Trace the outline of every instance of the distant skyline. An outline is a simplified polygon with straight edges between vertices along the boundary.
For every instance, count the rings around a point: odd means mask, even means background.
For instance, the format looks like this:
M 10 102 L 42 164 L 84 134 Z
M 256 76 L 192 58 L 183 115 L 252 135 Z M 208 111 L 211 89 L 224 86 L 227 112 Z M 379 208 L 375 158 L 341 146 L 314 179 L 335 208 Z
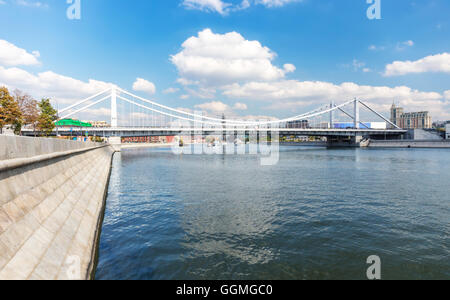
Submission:
M 434 120 L 450 120 L 450 2 L 446 0 L 420 1 L 399 0 L 393 1 L 381 0 L 381 20 L 370 20 L 366 13 L 369 6 L 365 0 L 223 0 L 189 0 L 81 1 L 81 20 L 69 20 L 66 13 L 69 3 L 57 0 L 0 0 L 0 86 L 22 90 L 37 98 L 50 97 L 61 108 L 104 89 L 111 83 L 171 107 L 204 110 L 214 115 L 287 117 L 322 105 L 331 101 L 343 102 L 357 96 L 388 116 L 393 102 L 409 111 L 429 110 Z M 85 118 L 99 118 L 106 110 L 98 108 Z

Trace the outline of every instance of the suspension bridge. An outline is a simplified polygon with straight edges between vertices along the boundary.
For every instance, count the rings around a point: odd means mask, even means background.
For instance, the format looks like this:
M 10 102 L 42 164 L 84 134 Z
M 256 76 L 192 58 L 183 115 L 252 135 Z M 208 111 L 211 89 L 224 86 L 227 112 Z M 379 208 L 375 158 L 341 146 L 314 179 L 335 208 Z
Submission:
M 73 118 L 82 119 L 83 114 L 91 116 L 102 111 L 103 117 L 109 119 L 110 125 L 106 127 L 78 128 L 59 127 L 55 129 L 54 134 L 63 135 L 83 135 L 87 134 L 108 138 L 116 143 L 120 143 L 120 138 L 126 137 L 198 135 L 204 136 L 242 133 L 247 134 L 254 132 L 261 134 L 285 136 L 309 136 L 326 137 L 328 142 L 338 144 L 343 141 L 356 145 L 363 139 L 393 139 L 400 138 L 406 131 L 400 128 L 361 100 L 355 99 L 338 104 L 333 102 L 306 113 L 283 119 L 270 118 L 265 120 L 237 119 L 214 117 L 203 112 L 193 112 L 188 110 L 173 108 L 139 96 L 115 86 L 84 99 L 58 111 L 60 119 L 66 119 Z M 363 109 L 367 118 L 377 118 L 387 125 L 383 128 L 373 128 L 361 119 Z M 334 126 L 340 122 L 346 124 L 344 128 Z M 32 135 L 32 130 L 24 130 L 24 135 Z

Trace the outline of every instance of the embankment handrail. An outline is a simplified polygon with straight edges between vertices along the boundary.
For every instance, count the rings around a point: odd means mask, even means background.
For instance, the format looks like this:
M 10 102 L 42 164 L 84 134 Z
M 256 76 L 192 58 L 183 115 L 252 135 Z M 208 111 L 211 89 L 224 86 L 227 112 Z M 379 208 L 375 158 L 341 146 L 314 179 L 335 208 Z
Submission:
M 57 152 L 49 154 L 40 155 L 27 158 L 21 158 L 5 160 L 0 162 L 0 172 L 11 170 L 41 162 L 72 155 L 86 152 L 110 146 L 109 144 L 100 145 L 86 148 L 72 150 L 61 152 Z

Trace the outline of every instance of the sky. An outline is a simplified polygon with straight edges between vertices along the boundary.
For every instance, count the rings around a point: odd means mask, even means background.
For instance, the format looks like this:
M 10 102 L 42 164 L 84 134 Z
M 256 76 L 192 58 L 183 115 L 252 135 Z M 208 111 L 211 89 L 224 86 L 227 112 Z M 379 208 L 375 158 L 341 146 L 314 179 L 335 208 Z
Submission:
M 404 107 L 406 111 L 430 110 L 434 120 L 450 120 L 450 2 L 446 0 L 180 0 L 67 0 L 0 0 L 0 86 L 21 90 L 36 98 L 49 97 L 60 109 L 105 89 L 112 84 L 170 107 L 206 111 L 213 115 L 228 114 L 242 117 L 261 116 L 289 117 L 318 107 L 331 101 L 344 102 L 357 97 L 387 115 L 393 102 Z M 80 10 L 69 10 L 74 1 L 80 1 Z M 98 116 L 106 111 L 98 109 L 89 113 Z M 368 10 L 379 1 L 380 9 Z M 379 12 L 380 18 L 372 18 L 375 12 Z

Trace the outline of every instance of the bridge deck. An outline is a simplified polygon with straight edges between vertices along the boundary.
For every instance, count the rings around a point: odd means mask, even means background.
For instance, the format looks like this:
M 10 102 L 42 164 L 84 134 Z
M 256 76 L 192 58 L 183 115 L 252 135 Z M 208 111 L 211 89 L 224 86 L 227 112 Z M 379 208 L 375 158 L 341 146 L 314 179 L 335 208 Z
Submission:
M 148 135 L 178 135 L 201 134 L 220 134 L 224 132 L 277 132 L 281 135 L 294 135 L 317 136 L 356 136 L 379 135 L 400 135 L 406 133 L 406 130 L 392 129 L 385 130 L 377 129 L 316 129 L 310 128 L 306 129 L 294 128 L 257 128 L 253 129 L 245 128 L 173 128 L 169 127 L 165 128 L 135 127 L 118 127 L 116 128 L 58 128 L 57 130 L 59 134 L 64 134 L 86 132 L 97 135 L 114 136 L 124 136 L 135 135 L 139 136 Z M 25 135 L 29 135 L 34 132 L 31 130 L 23 130 Z

